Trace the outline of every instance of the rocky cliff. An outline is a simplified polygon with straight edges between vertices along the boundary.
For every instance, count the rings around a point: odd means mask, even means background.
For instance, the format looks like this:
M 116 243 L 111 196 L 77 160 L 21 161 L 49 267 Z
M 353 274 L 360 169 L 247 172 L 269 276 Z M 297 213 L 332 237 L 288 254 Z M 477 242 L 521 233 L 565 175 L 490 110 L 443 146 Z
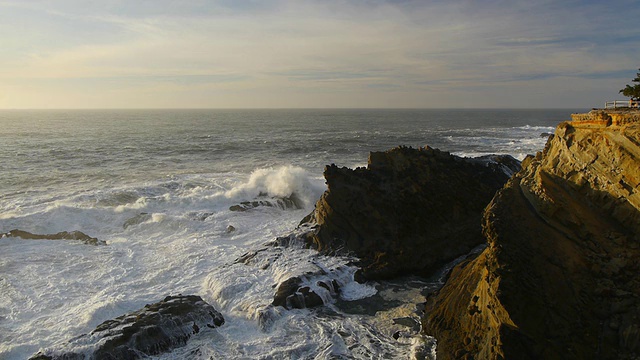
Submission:
M 575 117 L 573 122 L 560 124 L 542 153 L 523 161 L 523 169 L 501 189 L 484 212 L 483 233 L 489 245 L 479 256 L 456 267 L 444 287 L 427 301 L 423 331 L 438 338 L 438 359 L 639 359 L 640 353 L 640 240 L 640 124 L 634 120 L 637 114 L 624 115 L 618 112 L 599 112 Z
M 363 276 L 369 279 L 387 278 L 407 274 L 428 275 L 456 257 L 465 254 L 484 241 L 481 232 L 481 219 L 483 210 L 495 193 L 519 167 L 519 162 L 508 156 L 498 156 L 475 159 L 462 158 L 429 147 L 417 149 L 401 147 L 384 152 L 374 152 L 370 154 L 368 167 L 354 170 L 333 165 L 326 168 L 324 173 L 329 188 L 317 203 L 314 212 L 302 222 L 314 228 L 305 237 L 309 245 L 325 253 L 350 253 L 359 257 Z

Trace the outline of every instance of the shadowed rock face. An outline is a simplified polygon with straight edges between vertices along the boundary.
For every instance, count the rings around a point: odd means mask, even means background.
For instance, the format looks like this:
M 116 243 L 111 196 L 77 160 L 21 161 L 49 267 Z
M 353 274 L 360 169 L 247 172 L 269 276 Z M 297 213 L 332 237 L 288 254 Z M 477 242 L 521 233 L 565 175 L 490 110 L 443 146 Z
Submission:
M 85 359 L 85 354 L 90 353 L 89 358 L 98 360 L 103 359 L 137 359 L 151 355 L 157 355 L 177 347 L 185 345 L 189 338 L 197 334 L 205 327 L 214 328 L 225 324 L 222 315 L 198 296 L 179 296 L 168 296 L 162 301 L 146 306 L 141 310 L 104 322 L 88 335 L 83 335 L 70 341 L 69 346 L 87 348 L 82 353 L 60 350 L 42 352 L 33 356 L 30 360 L 50 360 Z
M 308 286 L 304 286 L 301 277 L 292 277 L 279 285 L 274 296 L 274 299 L 272 303 L 275 306 L 281 306 L 288 309 L 299 308 L 309 308 L 324 305 L 324 302 L 321 296 Z M 323 287 L 328 291 L 332 293 L 336 293 L 339 287 L 334 279 L 334 282 L 324 281 L 318 281 L 316 285 Z
M 489 246 L 475 259 L 464 263 L 455 268 L 444 287 L 427 301 L 423 331 L 438 338 L 438 359 L 637 359 L 640 355 L 640 168 L 640 129 L 639 125 L 598 127 L 590 122 L 561 123 L 543 153 L 523 161 L 523 170 L 508 182 L 487 208 L 484 218 L 484 233 Z
M 368 167 L 355 169 L 339 168 L 335 165 L 327 166 L 324 173 L 329 188 L 317 203 L 314 212 L 302 221 L 304 225 L 312 226 L 314 230 L 305 235 L 307 244 L 324 253 L 349 253 L 359 257 L 363 277 L 370 279 L 389 278 L 405 274 L 427 275 L 458 256 L 468 253 L 472 248 L 482 243 L 481 224 L 482 211 L 498 189 L 502 187 L 512 172 L 519 170 L 519 163 L 511 157 L 495 157 L 491 159 L 465 159 L 431 148 L 416 149 L 400 147 L 384 152 L 374 152 L 370 154 Z

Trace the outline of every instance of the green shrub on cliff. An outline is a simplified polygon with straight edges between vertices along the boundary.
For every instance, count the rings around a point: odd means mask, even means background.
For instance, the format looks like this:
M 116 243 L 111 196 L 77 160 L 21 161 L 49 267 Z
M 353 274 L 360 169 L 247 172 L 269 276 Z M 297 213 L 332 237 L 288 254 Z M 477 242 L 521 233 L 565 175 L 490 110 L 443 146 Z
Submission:
M 620 90 L 619 92 L 623 95 L 631 98 L 634 100 L 639 100 L 640 98 L 640 71 L 632 81 L 637 83 L 639 83 L 633 86 L 627 84 L 625 88 Z

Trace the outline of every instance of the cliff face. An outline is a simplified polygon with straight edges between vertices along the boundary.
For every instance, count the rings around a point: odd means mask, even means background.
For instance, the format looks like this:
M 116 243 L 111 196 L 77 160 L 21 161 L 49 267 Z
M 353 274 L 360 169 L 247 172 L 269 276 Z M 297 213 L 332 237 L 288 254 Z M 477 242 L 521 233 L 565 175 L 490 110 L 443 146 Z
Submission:
M 500 190 L 485 211 L 482 230 L 489 245 L 479 256 L 456 267 L 444 287 L 427 301 L 423 331 L 438 338 L 438 359 L 468 358 L 483 359 L 637 359 L 640 355 L 640 244 L 640 125 L 623 117 L 614 124 L 610 117 L 599 124 L 594 117 L 573 117 L 579 121 L 560 124 L 543 152 L 523 162 L 523 169 Z
M 495 193 L 509 179 L 509 173 L 519 170 L 519 163 L 509 156 L 480 159 L 465 159 L 431 148 L 414 149 L 401 147 L 384 152 L 371 153 L 367 168 L 352 169 L 329 166 L 324 170 L 328 189 L 318 202 L 315 211 L 305 220 L 315 229 L 306 235 L 308 244 L 324 253 L 344 252 L 354 254 L 361 259 L 362 275 L 370 279 L 388 278 L 408 273 L 426 275 L 483 242 L 481 227 L 482 212 Z

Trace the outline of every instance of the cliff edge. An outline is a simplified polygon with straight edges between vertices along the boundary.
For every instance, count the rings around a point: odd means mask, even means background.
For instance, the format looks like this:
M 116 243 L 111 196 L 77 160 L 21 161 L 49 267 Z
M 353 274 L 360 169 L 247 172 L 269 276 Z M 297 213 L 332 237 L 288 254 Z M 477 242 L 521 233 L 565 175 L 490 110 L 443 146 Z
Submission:
M 427 300 L 422 332 L 437 337 L 437 359 L 638 359 L 640 355 L 640 244 L 640 125 L 637 113 L 601 112 L 573 116 L 574 121 L 560 124 L 542 152 L 523 161 L 522 168 L 495 196 L 484 213 L 482 230 L 489 246 L 478 256 L 457 266 L 442 289 Z

